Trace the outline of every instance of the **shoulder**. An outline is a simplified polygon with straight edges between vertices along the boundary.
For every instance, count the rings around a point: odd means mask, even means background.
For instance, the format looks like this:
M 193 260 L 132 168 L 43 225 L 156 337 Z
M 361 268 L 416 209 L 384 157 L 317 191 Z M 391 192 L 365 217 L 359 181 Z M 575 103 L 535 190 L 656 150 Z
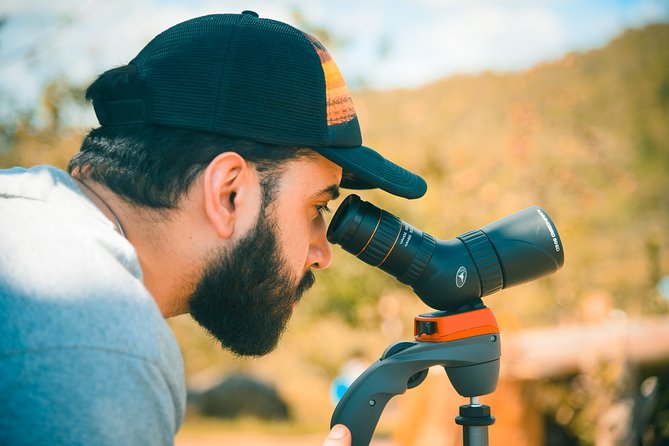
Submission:
M 160 435 L 172 436 L 183 416 L 185 397 L 182 357 L 175 339 L 152 297 L 143 285 L 138 259 L 133 248 L 80 192 L 63 171 L 39 170 L 32 172 L 0 173 L 0 312 L 3 316 L 0 334 L 0 412 L 35 407 L 27 412 L 13 415 L 31 422 L 53 411 L 76 412 L 77 417 L 88 419 L 95 413 L 112 413 L 123 430 L 137 424 L 162 426 Z M 103 430 L 109 419 L 100 421 L 90 420 L 83 435 L 104 436 L 114 434 Z M 61 426 L 54 426 L 54 433 L 67 428 L 78 429 L 76 424 L 66 422 L 67 417 L 60 417 Z M 120 440 L 97 444 L 124 443 Z
M 0 328 L 0 355 L 59 349 L 91 349 L 133 356 L 153 363 L 169 372 L 182 369 L 181 356 L 175 339 L 159 311 L 155 302 L 142 283 L 139 261 L 133 247 L 115 231 L 113 226 L 81 192 L 67 173 L 48 167 L 0 171 L 0 253 L 0 313 L 6 316 Z

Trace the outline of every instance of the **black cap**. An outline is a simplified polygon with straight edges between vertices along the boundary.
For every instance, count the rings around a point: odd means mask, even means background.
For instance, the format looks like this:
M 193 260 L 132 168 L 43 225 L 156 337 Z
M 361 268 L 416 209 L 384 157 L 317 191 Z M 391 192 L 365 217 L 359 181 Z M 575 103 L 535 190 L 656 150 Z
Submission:
M 359 124 L 350 95 L 341 73 L 325 48 L 317 39 L 287 24 L 273 20 L 260 18 L 253 11 L 245 11 L 241 14 L 215 14 L 192 19 L 171 27 L 154 38 L 130 63 L 136 67 L 143 87 L 140 94 L 131 99 L 93 98 L 95 111 L 101 126 L 143 123 L 211 132 L 268 144 L 311 148 L 343 168 L 342 187 L 357 189 L 380 188 L 396 195 L 408 198 L 419 198 L 428 189 L 423 179 L 386 159 L 368 147 L 363 146 Z

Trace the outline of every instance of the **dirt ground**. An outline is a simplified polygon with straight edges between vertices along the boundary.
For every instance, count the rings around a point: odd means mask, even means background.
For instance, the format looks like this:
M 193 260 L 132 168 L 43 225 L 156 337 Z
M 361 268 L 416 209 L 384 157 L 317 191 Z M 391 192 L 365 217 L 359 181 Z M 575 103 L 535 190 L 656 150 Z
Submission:
M 327 435 L 327 425 L 321 426 L 302 425 L 290 423 L 273 422 L 265 422 L 250 418 L 244 418 L 232 421 L 204 417 L 190 416 L 177 434 L 175 440 L 175 446 L 228 446 L 232 445 L 255 446 L 321 446 Z M 372 446 L 393 446 L 397 444 L 390 439 L 390 434 L 387 430 L 381 429 L 375 433 L 375 437 L 372 442 Z
M 325 439 L 327 433 L 320 435 L 313 434 L 272 436 L 271 434 L 260 434 L 217 432 L 204 433 L 200 432 L 185 432 L 177 435 L 175 443 L 176 446 L 222 446 L 233 445 L 256 446 L 320 446 Z M 391 440 L 385 439 L 379 439 L 372 442 L 372 446 L 394 446 L 395 444 Z

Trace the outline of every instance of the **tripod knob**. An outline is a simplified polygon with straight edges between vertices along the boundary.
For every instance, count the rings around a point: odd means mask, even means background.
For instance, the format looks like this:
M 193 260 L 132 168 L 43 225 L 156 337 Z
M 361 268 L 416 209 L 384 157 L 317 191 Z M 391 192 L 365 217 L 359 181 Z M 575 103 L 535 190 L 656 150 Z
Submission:
M 456 424 L 466 426 L 488 426 L 494 424 L 495 418 L 491 414 L 490 406 L 485 405 L 475 404 L 461 405 L 459 411 L 459 416 L 455 418 Z
M 460 405 L 459 415 L 455 420 L 456 424 L 463 426 L 463 444 L 466 446 L 489 446 L 488 431 L 488 426 L 494 424 L 495 418 L 490 415 L 490 407 L 486 405 L 476 404 Z M 472 398 L 472 401 L 477 400 L 477 398 Z

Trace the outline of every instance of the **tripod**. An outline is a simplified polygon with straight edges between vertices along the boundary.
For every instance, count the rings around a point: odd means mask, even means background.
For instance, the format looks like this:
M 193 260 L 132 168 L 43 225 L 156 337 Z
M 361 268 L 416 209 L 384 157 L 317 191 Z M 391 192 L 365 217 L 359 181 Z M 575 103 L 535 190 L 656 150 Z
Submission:
M 455 422 L 463 427 L 464 446 L 488 446 L 488 426 L 494 424 L 494 419 L 490 414 L 490 407 L 480 404 L 479 396 L 491 393 L 496 389 L 499 373 L 500 342 L 499 329 L 491 310 L 478 301 L 475 305 L 468 305 L 454 312 L 436 312 L 416 316 L 414 327 L 415 341 L 398 342 L 388 347 L 379 360 L 374 363 L 352 384 L 335 409 L 330 426 L 341 423 L 347 426 L 352 434 L 352 446 L 368 446 L 383 410 L 391 398 L 421 384 L 427 376 L 429 367 L 437 365 L 443 366 L 452 385 L 459 394 L 470 399 L 469 404 L 462 405 Z

